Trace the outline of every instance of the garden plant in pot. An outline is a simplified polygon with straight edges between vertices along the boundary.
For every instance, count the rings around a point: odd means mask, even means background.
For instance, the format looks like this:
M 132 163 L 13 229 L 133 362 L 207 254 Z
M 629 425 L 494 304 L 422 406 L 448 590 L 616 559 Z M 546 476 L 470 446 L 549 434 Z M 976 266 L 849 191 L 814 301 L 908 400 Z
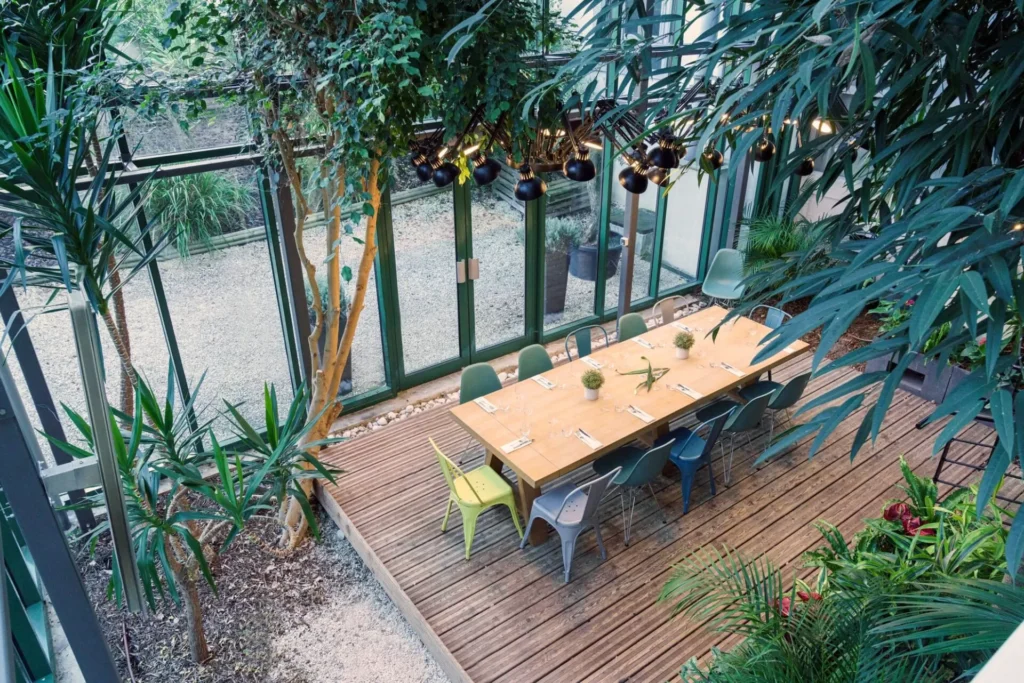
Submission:
M 598 224 L 596 220 L 590 227 L 583 239 L 573 249 L 570 255 L 569 271 L 573 276 L 586 281 L 597 281 L 599 265 Z M 609 236 L 608 252 L 605 271 L 605 279 L 613 277 L 616 273 L 622 250 L 621 235 L 612 231 Z
M 676 358 L 679 359 L 684 360 L 688 358 L 689 352 L 695 341 L 694 336 L 690 333 L 685 331 L 681 331 L 676 334 L 673 341 L 676 351 Z
M 582 374 L 581 381 L 584 387 L 584 395 L 585 399 L 590 401 L 597 400 L 599 396 L 599 389 L 604 383 L 604 376 L 598 369 L 589 369 Z
M 352 372 L 352 359 L 350 354 L 345 365 L 337 396 L 342 396 L 351 393 L 353 389 Z M 323 310 L 329 310 L 329 292 L 326 273 L 319 273 L 317 277 Z M 340 292 L 340 314 L 339 334 L 344 334 L 347 325 L 348 301 L 344 288 Z M 307 281 L 305 285 L 305 294 L 307 306 L 310 312 L 311 325 L 315 317 L 312 291 Z M 351 279 L 351 273 L 348 267 L 342 267 L 342 278 L 347 281 Z M 325 336 L 320 334 L 319 349 L 323 354 L 325 340 Z
M 581 243 L 585 229 L 583 222 L 577 218 L 569 216 L 547 218 L 545 226 L 546 239 L 545 280 L 545 315 L 564 312 L 569 269 L 570 252 Z

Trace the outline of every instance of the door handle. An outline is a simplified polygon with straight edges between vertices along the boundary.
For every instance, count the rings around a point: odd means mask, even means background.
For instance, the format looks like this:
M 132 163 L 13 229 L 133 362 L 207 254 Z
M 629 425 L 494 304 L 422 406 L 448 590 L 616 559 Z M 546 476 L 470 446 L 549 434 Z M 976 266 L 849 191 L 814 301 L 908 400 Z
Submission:
M 476 258 L 469 258 L 468 261 L 468 279 L 476 281 L 479 277 L 479 260 Z
M 467 273 L 466 264 L 465 260 L 458 260 L 456 263 L 456 280 L 458 284 L 464 284 L 467 280 Z

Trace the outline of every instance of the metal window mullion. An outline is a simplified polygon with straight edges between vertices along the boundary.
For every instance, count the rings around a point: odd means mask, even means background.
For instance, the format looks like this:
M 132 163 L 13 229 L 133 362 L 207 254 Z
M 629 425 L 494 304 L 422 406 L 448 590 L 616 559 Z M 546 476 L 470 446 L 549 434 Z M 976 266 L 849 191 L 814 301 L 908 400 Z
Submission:
M 391 208 L 391 191 L 389 186 L 381 196 L 381 215 L 378 219 L 376 235 L 380 276 L 378 284 L 378 297 L 383 314 L 381 322 L 382 337 L 386 350 L 385 374 L 390 378 L 392 390 L 397 391 L 405 387 L 405 372 L 399 297 L 397 282 L 397 261 L 394 245 L 393 214 Z

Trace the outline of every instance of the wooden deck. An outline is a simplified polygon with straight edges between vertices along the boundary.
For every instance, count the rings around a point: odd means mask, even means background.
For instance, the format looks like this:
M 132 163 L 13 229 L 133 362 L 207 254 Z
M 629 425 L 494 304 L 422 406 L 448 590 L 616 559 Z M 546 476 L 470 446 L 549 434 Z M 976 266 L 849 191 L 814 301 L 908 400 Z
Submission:
M 608 560 L 599 560 L 592 533 L 581 536 L 569 585 L 563 582 L 560 548 L 556 537 L 541 546 L 518 550 L 518 538 L 505 508 L 489 510 L 479 518 L 471 561 L 465 561 L 460 517 L 455 511 L 447 534 L 439 532 L 448 492 L 427 437 L 469 469 L 483 464 L 483 450 L 442 410 L 432 411 L 331 449 L 323 459 L 345 470 L 337 486 L 325 486 L 324 505 L 453 681 L 663 681 L 673 677 L 687 658 L 704 656 L 724 639 L 699 624 L 672 617 L 669 607 L 655 601 L 676 560 L 705 544 L 727 545 L 753 557 L 764 552 L 778 565 L 798 567 L 801 554 L 821 542 L 813 523 L 820 518 L 836 524 L 848 537 L 862 527 L 862 518 L 879 515 L 884 501 L 900 494 L 893 486 L 901 480 L 898 456 L 904 453 L 917 471 L 931 476 L 937 460 L 930 458 L 933 440 L 944 423 L 915 430 L 934 405 L 899 391 L 873 453 L 867 446 L 852 464 L 848 452 L 863 413 L 859 411 L 839 427 L 812 460 L 807 459 L 808 442 L 758 471 L 749 466 L 764 447 L 765 436 L 755 439 L 752 448 L 737 448 L 731 488 L 721 484 L 721 462 L 715 457 L 719 495 L 710 498 L 706 478 L 698 475 L 688 515 L 682 516 L 679 480 L 664 479 L 655 491 L 668 519 L 663 519 L 649 497 L 639 500 L 629 548 L 624 547 L 617 495 L 606 500 L 601 513 Z M 814 397 L 852 377 L 850 369 L 813 380 L 805 396 Z M 989 453 L 982 447 L 956 446 L 951 453 L 963 460 L 982 463 Z M 810 358 L 802 358 L 774 372 L 782 381 L 809 367 Z M 966 467 L 950 466 L 943 476 L 956 482 L 979 476 Z M 973 425 L 964 434 L 978 442 L 993 443 L 993 431 Z M 584 470 L 569 477 L 584 480 L 590 473 Z

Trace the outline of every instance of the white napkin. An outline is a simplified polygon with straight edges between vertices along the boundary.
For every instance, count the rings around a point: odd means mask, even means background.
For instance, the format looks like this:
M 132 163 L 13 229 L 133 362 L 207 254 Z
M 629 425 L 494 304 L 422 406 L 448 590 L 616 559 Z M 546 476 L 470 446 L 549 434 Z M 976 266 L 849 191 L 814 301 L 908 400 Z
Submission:
M 544 388 L 549 390 L 554 388 L 556 385 L 546 378 L 541 375 L 538 375 L 530 378 Z
M 793 353 L 797 350 L 795 348 L 791 346 L 787 346 L 784 350 L 784 352 L 789 353 Z
M 532 443 L 532 439 L 524 436 L 514 441 L 508 443 L 502 446 L 502 451 L 506 453 L 511 453 Z
M 492 414 L 498 411 L 497 407 L 492 404 L 485 398 L 481 397 L 474 400 L 474 402 L 486 412 Z
M 692 333 L 693 331 L 691 328 L 680 322 L 674 322 L 670 324 L 675 328 L 685 332 L 689 332 Z
M 627 408 L 627 412 L 648 424 L 654 421 L 653 415 L 652 416 L 641 409 L 633 405 L 629 405 Z
M 670 388 L 686 395 L 694 399 L 699 399 L 703 397 L 702 394 L 690 388 L 685 385 L 678 383 L 670 386 Z
M 582 362 L 596 369 L 601 369 L 603 366 L 603 364 L 596 360 L 590 357 L 581 358 Z
M 721 368 L 726 370 L 735 375 L 741 377 L 745 375 L 746 373 L 725 362 L 719 362 L 718 364 Z
M 655 347 L 651 343 L 641 337 L 636 337 L 631 340 L 637 344 L 647 349 L 652 349 Z
M 603 444 L 585 432 L 581 429 L 577 429 L 576 435 L 579 439 L 593 450 L 600 448 Z

